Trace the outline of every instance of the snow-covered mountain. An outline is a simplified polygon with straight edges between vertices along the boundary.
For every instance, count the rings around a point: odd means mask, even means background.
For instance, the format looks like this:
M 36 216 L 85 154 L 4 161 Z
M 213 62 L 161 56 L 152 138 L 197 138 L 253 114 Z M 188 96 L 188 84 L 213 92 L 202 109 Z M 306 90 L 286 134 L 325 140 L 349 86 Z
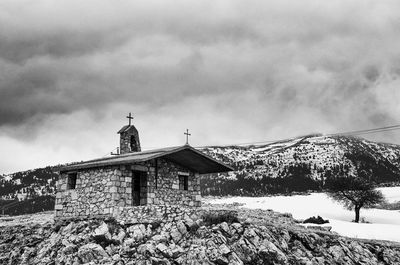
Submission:
M 355 174 L 355 168 L 361 165 L 369 169 L 373 174 L 374 180 L 379 183 L 400 182 L 400 145 L 371 142 L 364 139 L 346 136 L 335 136 L 309 135 L 264 145 L 250 146 L 213 146 L 201 150 L 213 157 L 223 161 L 234 167 L 235 171 L 223 174 L 204 176 L 202 180 L 203 194 L 222 195 L 263 195 L 271 193 L 312 190 L 321 190 L 327 178 L 339 174 Z M 51 166 L 7 175 L 0 175 L 0 199 L 27 199 L 45 195 L 53 195 L 55 190 L 55 182 L 57 175 Z
M 205 177 L 203 181 L 204 194 L 223 195 L 229 194 L 242 195 L 260 195 L 268 193 L 311 190 L 318 190 L 323 188 L 327 178 L 340 174 L 356 175 L 356 168 L 364 167 L 372 173 L 373 180 L 380 183 L 400 182 L 400 145 L 378 143 L 359 138 L 347 136 L 335 136 L 309 135 L 259 146 L 245 146 L 209 147 L 202 150 L 208 154 L 233 166 L 236 170 L 227 174 Z
M 55 183 L 57 176 L 52 167 L 44 167 L 46 168 L 41 168 L 18 172 L 6 175 L 0 175 L 0 200 L 15 200 L 13 199 L 23 200 L 30 199 L 39 196 L 54 195 L 55 191 Z

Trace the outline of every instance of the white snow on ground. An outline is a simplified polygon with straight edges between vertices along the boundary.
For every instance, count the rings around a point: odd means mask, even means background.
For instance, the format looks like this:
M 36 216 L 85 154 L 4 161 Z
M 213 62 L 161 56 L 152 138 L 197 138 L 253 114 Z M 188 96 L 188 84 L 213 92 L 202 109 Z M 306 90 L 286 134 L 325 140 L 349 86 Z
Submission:
M 236 202 L 245 204 L 243 207 L 254 209 L 271 209 L 275 211 L 284 213 L 287 212 L 292 214 L 295 219 L 305 219 L 309 217 L 319 215 L 325 219 L 329 219 L 330 223 L 323 226 L 332 226 L 332 230 L 344 236 L 359 238 L 387 240 L 400 242 L 400 211 L 396 211 L 376 209 L 361 209 L 360 217 L 371 223 L 355 223 L 351 222 L 354 218 L 354 212 L 346 210 L 339 204 L 333 201 L 323 193 L 314 193 L 310 195 L 281 196 L 269 197 L 234 197 L 212 200 L 208 202 L 213 203 L 231 203 Z M 380 188 L 390 202 L 400 200 L 400 187 L 391 187 L 389 188 Z
M 387 187 L 383 188 L 378 188 L 378 190 L 382 191 L 386 198 L 388 202 L 392 203 L 395 202 L 400 201 L 400 187 Z

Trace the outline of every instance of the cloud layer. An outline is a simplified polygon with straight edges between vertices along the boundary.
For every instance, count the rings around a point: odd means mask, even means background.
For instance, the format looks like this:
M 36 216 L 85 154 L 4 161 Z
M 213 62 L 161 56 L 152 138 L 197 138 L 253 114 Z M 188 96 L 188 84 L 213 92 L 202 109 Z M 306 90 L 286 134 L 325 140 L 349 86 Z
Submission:
M 182 130 L 189 126 L 194 131 L 199 145 L 275 139 L 313 132 L 335 132 L 397 124 L 400 114 L 399 99 L 400 51 L 397 46 L 400 41 L 400 3 L 396 1 L 347 0 L 341 1 L 202 1 L 80 1 L 9 0 L 0 2 L 0 142 L 12 152 L 19 145 L 39 150 L 61 160 L 78 159 L 94 156 L 110 147 L 110 142 L 92 143 L 88 139 L 109 135 L 116 130 L 126 112 L 133 111 L 138 114 L 137 122 L 141 123 L 144 138 L 150 147 L 177 144 Z M 56 134 L 67 144 L 71 137 L 82 137 L 88 144 L 78 152 L 73 149 L 50 151 L 42 147 L 54 144 L 47 140 Z M 395 132 L 375 136 L 379 140 L 400 142 L 400 138 Z M 30 166 L 55 160 L 44 155 Z M 4 165 L 0 164 L 6 170 L 19 168 L 14 161 Z M 98 131 L 98 124 L 104 124 L 104 130 Z M 82 135 L 82 130 L 88 133 L 87 137 Z

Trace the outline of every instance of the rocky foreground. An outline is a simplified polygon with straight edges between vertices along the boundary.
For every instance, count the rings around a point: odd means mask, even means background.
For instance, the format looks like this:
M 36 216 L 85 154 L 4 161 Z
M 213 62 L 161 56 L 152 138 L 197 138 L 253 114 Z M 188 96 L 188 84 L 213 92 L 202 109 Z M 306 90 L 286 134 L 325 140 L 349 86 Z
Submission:
M 394 243 L 356 240 L 342 237 L 318 227 L 308 228 L 297 225 L 295 220 L 288 214 L 280 214 L 270 211 L 253 210 L 217 211 L 212 209 L 199 219 L 186 216 L 184 220 L 169 223 L 157 222 L 145 224 L 129 224 L 112 220 L 78 220 L 67 222 L 31 223 L 19 225 L 7 225 L 7 220 L 0 221 L 0 264 L 166 264 L 334 264 L 400 264 L 400 246 Z

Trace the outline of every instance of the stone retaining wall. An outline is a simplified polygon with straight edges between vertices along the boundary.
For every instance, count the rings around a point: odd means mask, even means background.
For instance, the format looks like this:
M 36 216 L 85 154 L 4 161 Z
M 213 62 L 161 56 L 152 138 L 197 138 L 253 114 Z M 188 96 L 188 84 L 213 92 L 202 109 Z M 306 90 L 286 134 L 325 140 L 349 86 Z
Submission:
M 200 212 L 198 207 L 187 207 L 164 205 L 149 205 L 145 206 L 123 207 L 116 208 L 113 216 L 117 221 L 122 221 L 133 224 L 140 223 L 149 223 L 161 221 L 164 222 L 170 222 L 174 221 L 183 220 L 188 217 L 198 216 Z

